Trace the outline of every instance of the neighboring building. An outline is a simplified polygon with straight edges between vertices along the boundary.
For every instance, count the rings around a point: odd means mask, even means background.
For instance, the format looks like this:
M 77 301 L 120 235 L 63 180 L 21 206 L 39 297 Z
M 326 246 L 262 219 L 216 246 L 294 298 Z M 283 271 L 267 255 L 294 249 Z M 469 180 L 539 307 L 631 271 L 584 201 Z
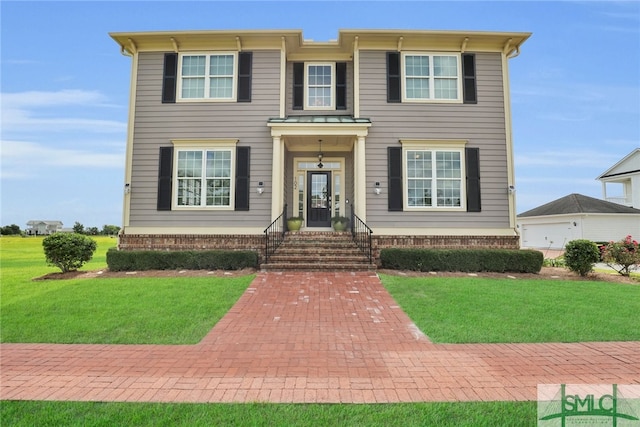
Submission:
M 264 248 L 265 229 L 286 210 L 286 216 L 301 215 L 305 218 L 304 230 L 329 230 L 331 216 L 349 215 L 351 210 L 372 229 L 375 249 L 391 246 L 440 246 L 518 247 L 514 195 L 514 171 L 508 62 L 518 54 L 529 33 L 503 32 L 384 30 L 341 30 L 336 41 L 318 42 L 304 40 L 301 30 L 223 31 L 138 32 L 109 34 L 132 61 L 129 125 L 126 155 L 123 220 L 119 244 L 120 249 Z
M 51 221 L 35 220 L 31 220 L 27 222 L 27 228 L 25 231 L 27 235 L 49 235 L 62 230 L 63 224 L 61 221 Z
M 640 236 L 640 210 L 610 202 L 578 194 L 571 194 L 518 215 L 518 227 L 520 231 L 522 247 L 545 249 L 563 249 L 567 242 L 578 239 L 585 239 L 597 242 L 617 241 L 623 239 L 628 235 Z
M 630 153 L 606 171 L 596 178 L 602 182 L 602 199 L 612 202 L 635 208 L 640 208 L 640 148 L 636 148 Z

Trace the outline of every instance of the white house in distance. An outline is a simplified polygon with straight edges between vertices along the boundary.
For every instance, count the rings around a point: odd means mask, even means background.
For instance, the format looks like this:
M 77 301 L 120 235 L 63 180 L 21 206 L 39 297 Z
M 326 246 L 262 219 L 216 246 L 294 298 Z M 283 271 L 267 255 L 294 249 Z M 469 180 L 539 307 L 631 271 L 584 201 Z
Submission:
M 585 239 L 597 242 L 604 242 L 621 240 L 628 235 L 636 237 L 640 236 L 640 210 L 626 206 L 578 194 L 571 194 L 518 215 L 517 221 L 521 242 L 521 247 L 526 248 L 551 249 L 563 249 L 567 242 L 578 239 Z
M 55 221 L 47 220 L 31 220 L 27 222 L 27 226 L 26 233 L 29 235 L 49 235 L 62 230 L 63 224 L 61 221 L 53 220 Z
M 640 148 L 636 148 L 630 153 L 610 168 L 596 178 L 602 182 L 602 199 L 612 202 L 635 208 L 640 208 Z

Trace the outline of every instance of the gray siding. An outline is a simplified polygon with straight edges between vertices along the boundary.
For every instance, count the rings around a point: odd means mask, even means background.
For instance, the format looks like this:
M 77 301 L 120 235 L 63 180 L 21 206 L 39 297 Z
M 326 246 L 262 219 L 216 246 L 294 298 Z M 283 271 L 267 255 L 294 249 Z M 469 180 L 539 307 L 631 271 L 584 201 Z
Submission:
M 354 96 L 353 85 L 354 80 L 353 75 L 353 62 L 347 62 L 347 97 L 347 106 L 346 110 L 293 110 L 293 62 L 287 62 L 286 69 L 286 97 L 285 101 L 286 109 L 286 115 L 353 115 L 353 100 Z M 331 62 L 329 61 L 321 61 L 324 62 Z
M 360 56 L 362 74 L 360 78 L 360 105 L 361 117 L 370 118 L 373 124 L 366 141 L 367 187 L 367 223 L 372 227 L 407 227 L 468 228 L 472 227 L 501 228 L 509 226 L 509 216 L 507 186 L 507 161 L 504 101 L 501 55 L 497 53 L 476 53 L 477 90 L 478 104 L 408 103 L 386 103 L 386 64 L 385 51 L 361 51 Z M 480 164 L 482 211 L 477 213 L 457 212 L 389 212 L 387 208 L 387 146 L 399 146 L 398 140 L 407 138 L 426 139 L 469 139 L 467 147 L 480 147 Z M 374 181 L 380 181 L 383 194 L 379 197 L 372 194 Z
M 270 223 L 271 201 L 272 140 L 266 119 L 279 116 L 279 85 L 280 51 L 254 51 L 253 56 L 252 103 L 185 102 L 172 104 L 161 104 L 163 53 L 141 53 L 139 57 L 132 164 L 130 225 L 143 227 L 214 227 L 266 226 Z M 195 211 L 156 211 L 159 154 L 159 146 L 171 146 L 170 140 L 186 138 L 238 138 L 240 146 L 251 146 L 250 210 L 241 212 L 204 209 Z M 259 196 L 255 190 L 259 181 L 264 181 L 265 193 Z

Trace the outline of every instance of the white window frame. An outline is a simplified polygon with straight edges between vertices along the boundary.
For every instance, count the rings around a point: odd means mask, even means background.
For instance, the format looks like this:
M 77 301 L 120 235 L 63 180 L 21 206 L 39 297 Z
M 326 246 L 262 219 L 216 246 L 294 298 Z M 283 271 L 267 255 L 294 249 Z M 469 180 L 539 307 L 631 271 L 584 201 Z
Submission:
M 402 94 L 402 102 L 429 103 L 463 103 L 462 84 L 462 66 L 460 53 L 442 52 L 408 52 L 402 52 L 401 57 Z M 429 57 L 429 74 L 428 78 L 429 86 L 429 98 L 411 98 L 407 96 L 407 78 L 412 78 L 406 74 L 406 56 L 424 56 Z M 439 78 L 434 75 L 434 62 L 433 58 L 437 56 L 442 57 L 456 57 L 457 69 L 456 82 L 457 98 L 453 99 L 447 98 L 435 98 L 435 80 Z M 453 77 L 439 77 L 442 78 L 453 79 Z
M 173 163 L 172 210 L 216 210 L 223 211 L 235 209 L 236 147 L 238 140 L 219 139 L 217 140 L 173 140 L 174 150 Z M 229 151 L 231 164 L 229 175 L 230 185 L 229 204 L 217 206 L 213 205 L 206 205 L 206 153 L 213 151 Z M 178 198 L 179 183 L 178 170 L 178 166 L 179 152 L 185 151 L 199 151 L 203 153 L 202 160 L 202 173 L 200 177 L 201 183 L 200 205 L 178 205 Z
M 182 102 L 235 102 L 237 98 L 238 64 L 238 53 L 234 51 L 211 51 L 207 52 L 196 52 L 180 53 L 179 58 L 177 82 L 177 101 Z M 183 63 L 184 57 L 205 56 L 204 92 L 204 97 L 200 98 L 186 98 L 182 97 L 183 78 L 189 78 L 182 75 Z M 219 76 L 222 77 L 232 77 L 232 92 L 230 97 L 210 97 L 210 83 L 211 77 L 217 77 L 209 75 L 211 56 L 229 56 L 233 57 L 233 73 L 229 76 Z
M 465 152 L 466 140 L 448 140 L 444 141 L 440 140 L 435 141 L 429 140 L 401 140 L 402 146 L 403 193 L 404 211 L 444 211 L 457 212 L 466 211 L 466 165 Z M 432 154 L 432 206 L 410 206 L 409 201 L 408 151 L 430 151 Z M 434 160 L 436 152 L 458 152 L 460 156 L 460 206 L 437 206 L 437 168 Z
M 335 62 L 305 62 L 304 67 L 305 67 L 304 80 L 304 110 L 335 110 L 336 98 L 336 66 Z M 311 106 L 309 97 L 310 87 L 309 81 L 310 75 L 309 68 L 313 66 L 326 66 L 330 67 L 331 73 L 330 95 L 331 99 L 329 106 Z

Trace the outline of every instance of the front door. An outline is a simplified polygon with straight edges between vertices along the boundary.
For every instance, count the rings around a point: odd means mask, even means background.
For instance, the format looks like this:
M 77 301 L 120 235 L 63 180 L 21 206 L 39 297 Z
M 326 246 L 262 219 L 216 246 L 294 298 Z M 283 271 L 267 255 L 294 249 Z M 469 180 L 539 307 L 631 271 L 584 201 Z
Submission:
M 331 227 L 331 172 L 314 172 L 307 172 L 307 227 Z

